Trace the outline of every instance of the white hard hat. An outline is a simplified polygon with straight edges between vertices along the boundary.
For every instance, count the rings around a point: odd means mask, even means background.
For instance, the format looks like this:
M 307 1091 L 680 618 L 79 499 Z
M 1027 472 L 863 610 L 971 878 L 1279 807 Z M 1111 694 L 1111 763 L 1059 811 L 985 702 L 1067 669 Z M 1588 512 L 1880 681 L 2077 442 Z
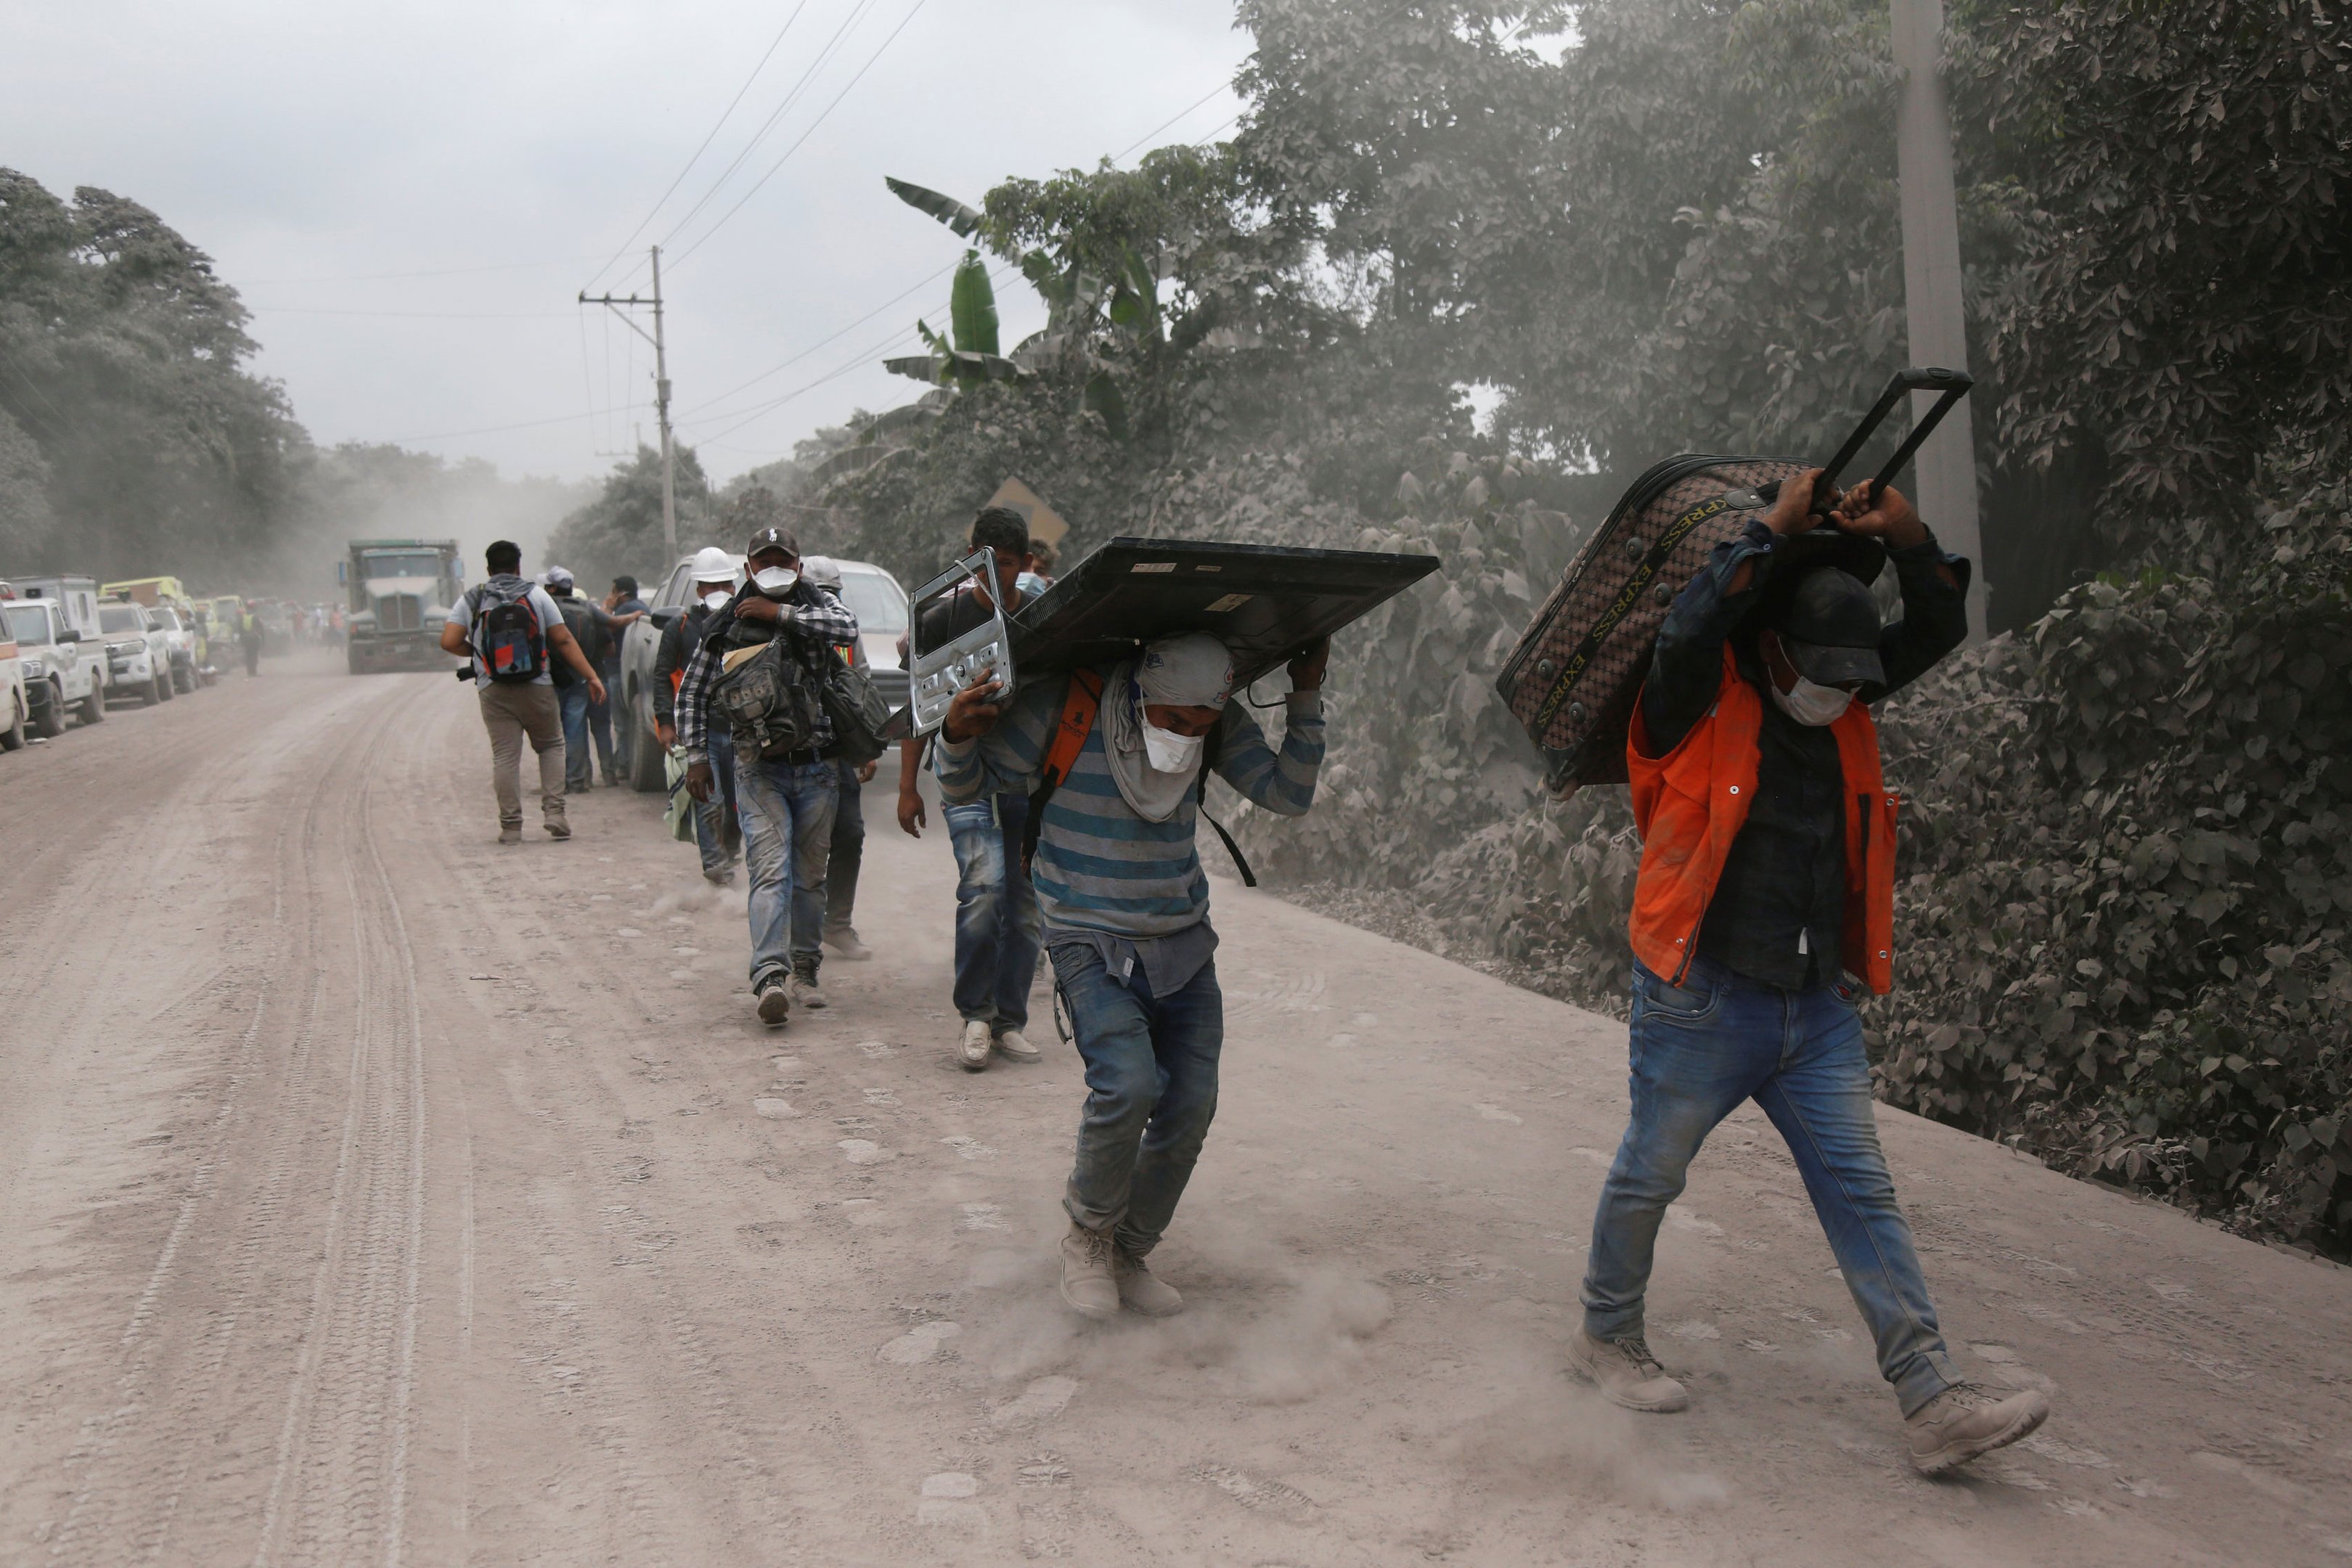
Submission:
M 806 579 L 821 586 L 837 590 L 842 584 L 842 573 L 838 563 L 832 557 L 821 555 L 803 556 L 800 564 L 801 574 Z
M 694 582 L 734 582 L 736 575 L 735 562 L 729 552 L 716 546 L 703 548 L 694 556 L 691 565 Z

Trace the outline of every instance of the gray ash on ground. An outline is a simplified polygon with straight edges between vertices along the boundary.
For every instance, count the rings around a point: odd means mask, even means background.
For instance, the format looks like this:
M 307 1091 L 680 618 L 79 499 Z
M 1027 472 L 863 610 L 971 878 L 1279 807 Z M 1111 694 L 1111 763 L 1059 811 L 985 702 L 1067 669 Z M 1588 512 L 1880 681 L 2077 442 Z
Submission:
M 1425 901 L 1406 891 L 1347 886 L 1331 882 L 1307 882 L 1266 888 L 1286 901 L 1450 961 L 1539 994 L 1621 1017 L 1626 1013 L 1622 1000 L 1613 995 L 1595 997 L 1590 979 L 1568 963 L 1523 963 L 1499 958 L 1480 951 L 1478 943 L 1450 933 L 1444 922 L 1430 912 Z

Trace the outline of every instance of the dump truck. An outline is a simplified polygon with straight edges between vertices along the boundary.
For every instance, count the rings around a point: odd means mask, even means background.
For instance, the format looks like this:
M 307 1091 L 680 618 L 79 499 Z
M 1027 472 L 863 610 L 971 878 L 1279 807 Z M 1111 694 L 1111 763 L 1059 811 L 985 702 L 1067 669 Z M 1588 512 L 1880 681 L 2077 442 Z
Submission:
M 347 666 L 354 675 L 391 669 L 441 670 L 449 665 L 448 656 L 438 647 L 442 631 L 464 589 L 457 542 L 454 540 L 382 539 L 351 541 L 347 561 L 338 563 L 338 579 L 347 590 Z

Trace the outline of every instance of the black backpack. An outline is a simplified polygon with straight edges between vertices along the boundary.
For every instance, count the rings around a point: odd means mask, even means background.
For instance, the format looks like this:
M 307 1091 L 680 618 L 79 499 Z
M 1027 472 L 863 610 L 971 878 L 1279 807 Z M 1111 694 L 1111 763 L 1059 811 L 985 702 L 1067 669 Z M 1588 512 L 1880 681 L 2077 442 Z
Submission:
M 472 591 L 475 617 L 473 643 L 483 668 L 495 684 L 525 683 L 536 680 L 548 666 L 545 630 L 529 602 L 530 584 L 524 584 L 521 595 L 509 599 L 488 584 Z

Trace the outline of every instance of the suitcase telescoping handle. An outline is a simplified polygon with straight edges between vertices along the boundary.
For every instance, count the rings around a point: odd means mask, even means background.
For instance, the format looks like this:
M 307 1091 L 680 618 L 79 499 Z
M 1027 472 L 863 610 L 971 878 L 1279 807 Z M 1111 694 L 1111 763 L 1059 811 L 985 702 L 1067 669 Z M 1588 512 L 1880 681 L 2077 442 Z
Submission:
M 1938 367 L 1908 367 L 1895 373 L 1874 405 L 1827 466 L 1816 485 L 1811 510 L 1822 517 L 1834 515 L 1839 497 L 1837 479 L 1900 401 L 1909 393 L 1925 391 L 1941 394 L 1924 417 L 1917 419 L 1908 436 L 1870 482 L 1873 500 L 1912 458 L 1953 406 L 1972 389 L 1973 379 L 1967 372 Z M 1757 487 L 1757 496 L 1768 505 L 1778 500 L 1781 480 Z

